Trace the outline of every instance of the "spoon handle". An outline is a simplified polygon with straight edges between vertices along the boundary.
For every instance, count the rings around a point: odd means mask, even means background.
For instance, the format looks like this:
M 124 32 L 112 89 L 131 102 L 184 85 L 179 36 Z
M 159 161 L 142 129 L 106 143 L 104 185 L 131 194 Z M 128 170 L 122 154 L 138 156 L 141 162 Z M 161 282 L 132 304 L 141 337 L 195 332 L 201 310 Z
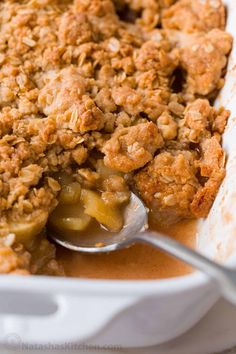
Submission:
M 179 242 L 169 237 L 153 232 L 142 232 L 135 237 L 135 242 L 150 244 L 173 256 L 198 269 L 207 274 L 214 279 L 217 283 L 220 289 L 223 296 L 232 303 L 236 305 L 236 271 L 225 267 L 213 261 L 202 255 L 196 251 L 187 247 Z

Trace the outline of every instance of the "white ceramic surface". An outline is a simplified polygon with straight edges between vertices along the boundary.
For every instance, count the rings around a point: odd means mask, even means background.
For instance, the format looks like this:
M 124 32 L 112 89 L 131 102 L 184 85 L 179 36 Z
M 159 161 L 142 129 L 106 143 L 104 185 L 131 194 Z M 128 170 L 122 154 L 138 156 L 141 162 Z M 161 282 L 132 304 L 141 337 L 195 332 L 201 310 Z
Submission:
M 124 349 L 110 348 L 106 347 L 106 349 L 91 347 L 84 343 L 73 347 L 73 353 L 78 354 L 95 354 L 100 353 L 113 354 L 117 353 L 118 354 L 211 354 L 215 353 L 222 354 L 236 354 L 236 338 L 235 334 L 236 322 L 236 308 L 223 300 L 220 300 L 196 326 L 183 335 L 176 339 L 167 343 L 153 347 L 134 349 Z M 1 354 L 18 354 L 24 352 L 31 354 L 38 354 L 39 352 L 37 348 L 29 347 L 23 351 L 24 347 L 21 346 L 20 339 L 14 333 L 10 333 L 7 339 L 8 343 L 17 343 L 20 349 L 8 349 L 0 347 Z M 56 354 L 65 354 L 69 352 L 69 347 L 57 347 Z M 50 344 L 44 346 L 41 350 L 44 354 L 50 354 L 52 353 Z M 235 347 L 235 350 L 225 350 L 233 347 Z
M 154 281 L 98 281 L 40 277 L 18 277 L 0 276 L 0 343 L 6 342 L 9 334 L 14 333 L 20 337 L 22 342 L 31 343 L 47 343 L 84 342 L 102 345 L 121 345 L 122 347 L 147 346 L 165 342 L 182 334 L 198 322 L 216 302 L 218 294 L 214 285 L 207 277 L 197 272 L 193 274 L 173 279 Z M 236 267 L 236 217 L 229 222 L 229 216 L 233 210 L 236 187 L 236 145 L 236 125 L 233 118 L 236 112 L 236 107 L 233 99 L 236 82 L 236 72 L 234 68 L 236 61 L 236 45 L 232 52 L 227 76 L 226 85 L 220 96 L 220 103 L 231 109 L 232 114 L 224 141 L 229 157 L 227 176 L 208 219 L 202 226 L 198 241 L 199 248 L 210 255 L 222 259 L 227 259 L 231 256 L 231 264 Z M 227 0 L 229 18 L 228 23 L 228 31 L 236 34 L 234 23 L 236 16 L 236 9 L 235 0 Z

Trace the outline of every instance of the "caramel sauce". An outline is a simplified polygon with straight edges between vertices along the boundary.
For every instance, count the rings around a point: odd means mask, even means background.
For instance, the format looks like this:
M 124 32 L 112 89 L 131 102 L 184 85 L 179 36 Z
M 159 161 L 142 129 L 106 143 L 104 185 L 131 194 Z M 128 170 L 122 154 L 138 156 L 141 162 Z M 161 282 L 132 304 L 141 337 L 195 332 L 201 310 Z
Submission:
M 136 245 L 130 248 L 106 254 L 94 255 L 87 255 L 80 253 L 70 251 L 60 248 L 58 250 L 58 258 L 64 266 L 66 275 L 72 277 L 100 279 L 124 279 L 122 280 L 134 279 L 138 280 L 169 278 L 191 273 L 192 269 L 187 265 L 150 246 L 144 245 Z M 166 227 L 161 227 L 150 221 L 150 228 L 161 232 L 167 234 L 186 245 L 191 247 L 195 247 L 196 225 L 196 220 L 186 220 L 176 224 Z

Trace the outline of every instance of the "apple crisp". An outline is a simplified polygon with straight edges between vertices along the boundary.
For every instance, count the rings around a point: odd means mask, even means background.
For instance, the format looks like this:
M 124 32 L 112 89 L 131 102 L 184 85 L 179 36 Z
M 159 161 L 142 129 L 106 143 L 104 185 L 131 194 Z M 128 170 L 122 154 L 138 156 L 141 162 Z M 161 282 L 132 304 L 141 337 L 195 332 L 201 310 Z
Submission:
M 131 189 L 140 196 L 158 222 L 176 223 L 181 218 L 206 218 L 225 174 L 225 154 L 221 146 L 221 140 L 230 112 L 222 108 L 213 108 L 212 102 L 223 85 L 227 58 L 232 46 L 232 38 L 225 30 L 225 10 L 221 0 L 23 0 L 2 0 L 0 6 L 0 273 L 27 274 L 63 274 L 63 269 L 57 261 L 55 246 L 46 239 L 45 226 L 49 225 L 59 232 L 80 232 L 95 220 L 114 232 L 123 227 L 120 205 L 128 202 Z

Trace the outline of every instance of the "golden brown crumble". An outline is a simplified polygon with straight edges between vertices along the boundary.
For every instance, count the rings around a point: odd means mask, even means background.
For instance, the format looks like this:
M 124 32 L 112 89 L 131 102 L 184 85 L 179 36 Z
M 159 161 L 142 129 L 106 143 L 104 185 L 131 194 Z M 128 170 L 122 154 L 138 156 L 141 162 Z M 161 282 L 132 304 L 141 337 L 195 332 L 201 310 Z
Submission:
M 42 231 L 50 214 L 57 205 L 62 184 L 57 175 L 63 171 L 84 188 L 93 189 L 100 188 L 102 200 L 109 207 L 128 201 L 130 188 L 138 192 L 159 222 L 167 221 L 174 222 L 181 218 L 206 217 L 225 173 L 225 159 L 220 140 L 230 113 L 223 108 L 215 109 L 209 103 L 223 85 L 227 57 L 231 49 L 232 38 L 225 30 L 225 10 L 221 0 L 25 0 L 19 1 L 5 0 L 0 2 L 0 234 L 1 238 L 0 255 L 0 273 L 27 274 L 64 274 L 55 257 L 55 247 L 46 240 Z M 26 238 L 28 234 L 35 236 L 34 240 Z
M 136 170 L 142 167 L 152 160 L 155 152 L 163 146 L 164 142 L 161 134 L 158 129 L 157 125 L 152 122 L 141 123 L 131 127 L 117 129 L 109 141 L 104 146 L 103 151 L 105 155 L 104 161 L 105 165 L 113 169 L 126 173 Z

